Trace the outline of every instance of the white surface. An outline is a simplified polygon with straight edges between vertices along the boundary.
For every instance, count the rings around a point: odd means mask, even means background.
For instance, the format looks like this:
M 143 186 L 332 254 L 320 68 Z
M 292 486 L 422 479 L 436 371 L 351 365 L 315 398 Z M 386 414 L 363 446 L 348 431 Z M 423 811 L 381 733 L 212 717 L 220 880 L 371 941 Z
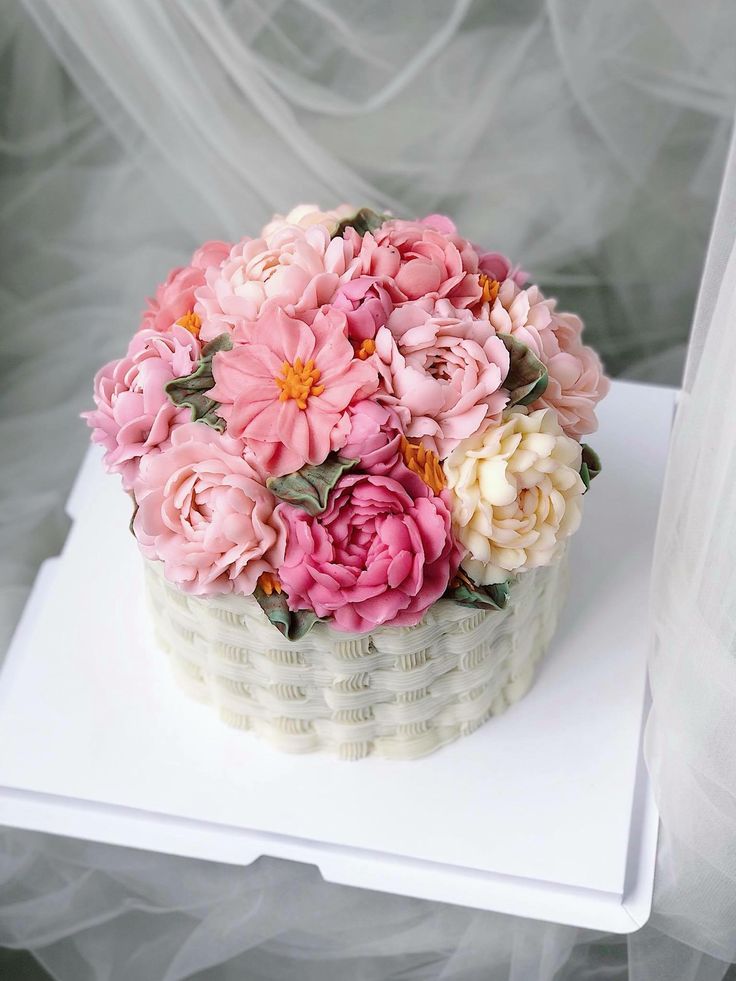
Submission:
M 314 862 L 329 880 L 626 933 L 649 916 L 657 821 L 641 773 L 637 790 L 640 732 L 645 697 L 646 613 L 649 566 L 674 397 L 673 391 L 619 383 L 600 409 L 601 429 L 593 440 L 606 468 L 586 500 L 586 518 L 573 546 L 571 594 L 558 632 L 535 686 L 522 702 L 472 735 L 419 762 L 396 763 L 372 759 L 343 765 L 326 756 L 292 757 L 270 749 L 250 736 L 223 726 L 208 708 L 186 700 L 169 677 L 166 660 L 141 642 L 141 571 L 136 548 L 127 530 L 129 503 L 115 479 L 101 475 L 96 459 L 87 465 L 69 504 L 76 520 L 60 559 L 46 563 L 0 678 L 0 822 L 235 863 L 248 863 L 261 853 Z

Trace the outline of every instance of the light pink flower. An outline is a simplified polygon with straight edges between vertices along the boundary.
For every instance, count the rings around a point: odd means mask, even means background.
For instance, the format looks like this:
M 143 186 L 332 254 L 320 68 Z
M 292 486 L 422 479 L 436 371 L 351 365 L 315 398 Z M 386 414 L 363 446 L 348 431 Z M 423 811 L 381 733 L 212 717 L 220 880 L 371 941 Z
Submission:
M 355 254 L 360 245 L 360 236 L 330 239 L 330 232 L 324 225 L 316 224 L 304 229 L 289 224 L 279 228 L 266 238 L 245 239 L 235 245 L 220 268 L 209 270 L 206 275 L 206 285 L 197 290 L 197 312 L 203 321 L 202 339 L 209 340 L 226 330 L 232 330 L 238 340 L 247 339 L 253 325 L 269 301 L 285 310 L 290 315 L 311 322 L 321 306 L 331 301 L 339 285 L 359 275 L 359 263 Z
M 138 505 L 132 528 L 146 557 L 164 562 L 166 578 L 186 592 L 201 595 L 234 592 L 251 595 L 261 573 L 275 571 L 283 559 L 285 535 L 281 522 L 274 515 L 275 501 L 258 471 L 242 457 L 240 443 L 200 423 L 188 423 L 172 432 L 171 446 L 157 456 L 144 458 L 135 494 Z
M 577 439 L 598 429 L 594 407 L 609 391 L 609 382 L 603 373 L 602 366 L 596 352 L 583 344 L 581 339 L 582 321 L 576 315 L 557 313 L 554 299 L 546 299 L 536 285 L 522 290 L 510 278 L 502 284 L 497 298 L 490 312 L 490 322 L 497 332 L 511 334 L 527 345 L 545 365 L 548 371 L 548 386 L 542 398 L 534 402 L 530 408 L 551 407 L 557 412 L 560 424 L 567 435 Z
M 389 220 L 374 232 L 364 235 L 360 256 L 363 274 L 390 278 L 403 301 L 419 299 L 425 296 L 449 299 L 456 308 L 465 308 L 477 302 L 481 295 L 478 273 L 478 255 L 470 242 L 457 235 L 451 222 L 442 216 L 431 216 L 423 221 Z
M 92 441 L 102 445 L 106 451 L 104 461 L 108 471 L 121 473 L 125 489 L 131 489 L 137 477 L 141 458 L 168 446 L 172 426 L 189 419 L 190 411 L 172 405 L 163 388 L 172 379 L 190 374 L 195 369 L 201 354 L 199 342 L 190 332 L 175 325 L 166 333 L 149 330 L 140 331 L 133 336 L 125 357 L 106 364 L 95 376 L 94 397 L 97 408 L 82 415 L 93 430 Z
M 350 427 L 348 405 L 374 392 L 377 385 L 377 371 L 372 359 L 365 361 L 355 358 L 353 348 L 347 337 L 344 314 L 331 309 L 318 313 L 311 325 L 290 317 L 279 307 L 268 307 L 257 323 L 251 340 L 236 345 L 233 350 L 217 354 L 213 361 L 215 384 L 210 396 L 222 404 L 218 412 L 226 419 L 228 432 L 243 440 L 265 471 L 277 476 L 293 472 L 307 464 L 321 464 L 330 452 L 344 446 Z
M 321 617 L 332 617 L 335 628 L 350 632 L 363 632 L 380 625 L 416 625 L 429 607 L 442 596 L 458 566 L 461 552 L 452 539 L 449 500 L 445 492 L 438 496 L 403 466 L 391 476 L 352 473 L 339 479 L 324 513 L 313 517 L 302 510 L 283 503 L 276 509 L 287 528 L 286 556 L 278 572 L 292 610 L 312 609 Z
M 443 458 L 463 439 L 483 429 L 499 417 L 508 400 L 508 393 L 501 388 L 509 369 L 509 358 L 505 346 L 489 329 L 487 321 L 475 320 L 468 310 L 455 310 L 449 302 L 425 299 L 396 308 L 385 327 L 380 329 L 376 337 L 376 355 L 382 382 L 380 397 L 393 405 L 402 421 L 405 436 L 417 441 Z
M 217 241 L 209 241 L 195 252 L 189 265 L 172 270 L 165 281 L 158 286 L 154 297 L 148 299 L 148 305 L 143 314 L 140 329 L 151 329 L 163 332 L 169 331 L 175 323 L 193 312 L 195 304 L 195 290 L 204 285 L 206 269 L 219 266 L 229 253 L 232 246 L 228 243 Z M 198 334 L 198 325 L 193 333 Z
M 365 399 L 349 407 L 349 413 L 351 428 L 347 441 L 340 451 L 342 457 L 359 460 L 361 469 L 379 475 L 387 475 L 402 460 L 401 445 L 402 434 L 399 416 L 391 406 L 382 404 L 372 399 Z
M 268 239 L 273 234 L 289 226 L 296 226 L 305 230 L 315 224 L 323 225 L 331 234 L 335 234 L 340 221 L 355 214 L 358 210 L 355 206 L 348 204 L 343 204 L 333 209 L 321 211 L 317 205 L 306 205 L 297 205 L 285 216 L 277 214 L 262 228 L 261 237 Z

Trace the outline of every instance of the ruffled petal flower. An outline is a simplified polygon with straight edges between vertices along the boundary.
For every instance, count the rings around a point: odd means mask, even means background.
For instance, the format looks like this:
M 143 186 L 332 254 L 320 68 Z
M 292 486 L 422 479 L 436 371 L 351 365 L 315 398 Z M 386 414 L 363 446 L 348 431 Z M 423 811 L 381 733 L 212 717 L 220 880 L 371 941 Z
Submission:
M 204 285 L 207 269 L 218 268 L 231 251 L 231 244 L 219 241 L 209 241 L 195 252 L 189 265 L 173 269 L 165 281 L 158 286 L 154 297 L 149 298 L 147 308 L 143 313 L 140 330 L 169 331 L 177 322 L 198 336 L 201 325 L 201 318 L 194 314 L 195 301 L 195 290 Z

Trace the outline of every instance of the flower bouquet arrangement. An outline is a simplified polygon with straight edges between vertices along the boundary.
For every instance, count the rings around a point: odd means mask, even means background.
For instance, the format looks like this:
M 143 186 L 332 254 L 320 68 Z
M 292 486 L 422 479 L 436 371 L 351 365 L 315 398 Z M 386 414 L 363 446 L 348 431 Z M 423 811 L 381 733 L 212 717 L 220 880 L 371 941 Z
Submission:
M 420 624 L 440 600 L 499 616 L 526 575 L 557 562 L 580 522 L 582 497 L 601 464 L 581 439 L 596 429 L 595 408 L 608 386 L 596 353 L 582 343 L 580 318 L 563 312 L 500 253 L 485 251 L 461 236 L 450 219 L 438 214 L 414 221 L 345 206 L 326 212 L 302 205 L 236 244 L 209 241 L 157 288 L 123 357 L 102 367 L 94 382 L 95 409 L 85 414 L 108 470 L 119 474 L 135 505 L 131 528 L 144 556 L 156 563 L 167 585 L 183 597 L 248 597 L 288 642 L 300 641 L 320 623 L 337 638 Z

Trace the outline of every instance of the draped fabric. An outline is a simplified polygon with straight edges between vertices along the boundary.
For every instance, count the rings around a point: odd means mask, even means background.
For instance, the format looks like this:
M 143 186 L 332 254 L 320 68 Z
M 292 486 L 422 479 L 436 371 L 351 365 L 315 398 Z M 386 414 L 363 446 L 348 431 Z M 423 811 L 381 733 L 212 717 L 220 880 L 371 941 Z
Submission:
M 76 415 L 90 403 L 90 378 L 98 365 L 121 352 L 155 283 L 207 237 L 238 237 L 298 201 L 367 203 L 407 215 L 444 211 L 471 237 L 518 260 L 566 307 L 580 311 L 612 374 L 678 382 L 727 149 L 736 95 L 736 8 L 716 0 L 631 0 L 594 4 L 579 0 L 455 0 L 229 0 L 10 0 L 0 21 L 0 78 L 4 108 L 0 152 L 0 214 L 2 221 L 0 372 L 0 633 L 8 639 L 41 560 L 60 549 L 66 530 L 63 502 L 88 438 Z M 30 948 L 59 981 L 290 979 L 545 980 L 720 981 L 736 953 L 736 779 L 734 723 L 736 584 L 730 558 L 736 551 L 734 413 L 729 409 L 736 349 L 736 159 L 731 155 L 702 283 L 672 448 L 658 539 L 653 598 L 652 708 L 646 750 L 663 819 L 653 921 L 631 939 L 329 885 L 310 867 L 264 859 L 243 869 L 13 831 L 0 832 L 0 945 Z

